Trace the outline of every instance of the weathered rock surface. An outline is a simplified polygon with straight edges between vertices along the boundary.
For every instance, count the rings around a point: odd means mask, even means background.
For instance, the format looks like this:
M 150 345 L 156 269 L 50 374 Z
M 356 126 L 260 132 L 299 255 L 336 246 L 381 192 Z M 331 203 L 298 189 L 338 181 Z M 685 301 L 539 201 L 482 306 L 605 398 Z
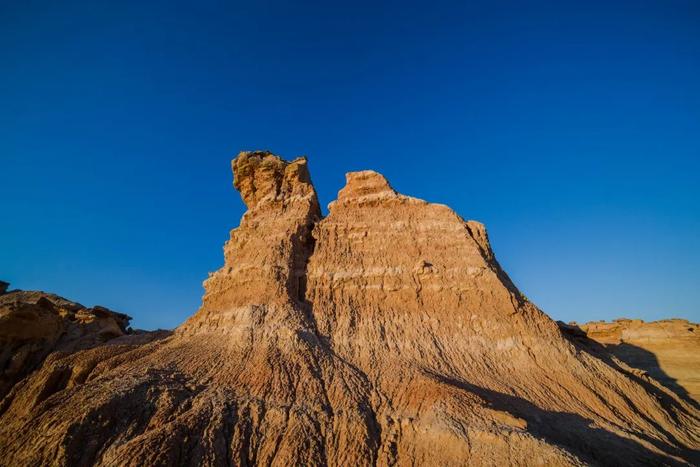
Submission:
M 0 384 L 0 400 L 21 379 L 39 366 L 50 353 L 55 351 L 71 352 L 96 346 L 118 337 L 126 335 L 130 317 L 98 306 L 90 308 L 55 295 L 42 292 L 16 290 L 0 295 Z M 5 290 L 9 284 L 5 283 Z
M 483 224 L 463 220 L 449 208 L 397 194 L 380 174 L 369 171 L 348 174 L 347 183 L 322 219 L 305 158 L 286 162 L 267 152 L 242 153 L 233 161 L 234 183 L 249 208 L 224 248 L 225 264 L 206 281 L 202 307 L 169 337 L 144 343 L 127 342 L 49 358 L 0 403 L 0 461 L 6 465 L 491 465 L 682 465 L 698 461 L 700 411 L 655 381 L 564 336 L 557 325 L 519 292 L 494 259 Z
M 696 403 L 700 403 L 700 325 L 681 319 L 671 319 L 652 322 L 646 322 L 636 319 L 618 319 L 612 322 L 592 322 L 580 325 L 570 324 L 578 327 L 582 333 L 600 344 L 615 357 L 631 367 L 641 370 L 681 396 L 693 399 Z

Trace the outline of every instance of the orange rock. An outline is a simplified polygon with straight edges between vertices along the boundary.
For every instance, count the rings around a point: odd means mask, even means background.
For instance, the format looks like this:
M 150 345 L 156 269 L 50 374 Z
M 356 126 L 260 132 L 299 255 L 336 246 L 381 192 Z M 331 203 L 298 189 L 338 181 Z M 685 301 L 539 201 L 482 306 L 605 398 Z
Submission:
M 248 208 L 224 249 L 224 266 L 207 279 L 201 308 L 169 337 L 138 341 L 127 336 L 84 351 L 50 355 L 39 370 L 20 382 L 0 404 L 0 458 L 8 465 L 460 465 L 680 465 L 698 461 L 700 414 L 696 406 L 590 346 L 586 337 L 573 338 L 521 294 L 496 261 L 483 224 L 464 220 L 447 207 L 398 194 L 381 175 L 371 171 L 351 173 L 326 217 L 322 218 L 305 159 L 287 162 L 267 152 L 247 152 L 233 160 L 234 182 Z
M 0 385 L 0 399 L 5 396 L 16 383 L 40 365 L 49 353 L 56 351 L 70 352 L 103 344 L 109 340 L 126 334 L 130 316 L 108 310 L 103 307 L 86 308 L 81 305 L 52 294 L 16 290 L 0 295 Z
M 605 349 L 627 365 L 641 370 L 683 397 L 689 397 L 700 403 L 700 325 L 681 319 L 671 319 L 646 323 L 641 320 L 618 319 L 611 323 L 603 322 L 588 323 L 580 326 L 581 330 L 590 338 L 604 345 Z

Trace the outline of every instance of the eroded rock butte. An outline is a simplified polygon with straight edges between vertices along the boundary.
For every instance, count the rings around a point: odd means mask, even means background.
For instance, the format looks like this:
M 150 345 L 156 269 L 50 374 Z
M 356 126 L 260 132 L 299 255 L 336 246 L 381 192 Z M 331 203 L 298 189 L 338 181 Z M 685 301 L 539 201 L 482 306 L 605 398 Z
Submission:
M 670 319 L 646 323 L 642 320 L 621 318 L 610 322 L 599 321 L 578 325 L 574 323 L 566 327 L 570 329 L 578 328 L 579 332 L 601 346 L 600 350 L 613 356 L 626 364 L 655 379 L 684 398 L 700 403 L 700 325 L 681 319 Z
M 171 335 L 145 342 L 129 340 L 72 352 L 54 353 L 33 373 L 14 386 L 0 404 L 0 462 L 6 465 L 526 465 L 684 465 L 698 461 L 700 414 L 696 406 L 618 359 L 600 356 L 584 335 L 574 339 L 519 292 L 495 259 L 483 224 L 463 220 L 447 207 L 398 194 L 380 174 L 370 171 L 352 173 L 323 219 L 305 158 L 287 162 L 267 152 L 243 152 L 233 162 L 234 182 L 248 209 L 224 248 L 224 266 L 207 279 L 201 308 Z

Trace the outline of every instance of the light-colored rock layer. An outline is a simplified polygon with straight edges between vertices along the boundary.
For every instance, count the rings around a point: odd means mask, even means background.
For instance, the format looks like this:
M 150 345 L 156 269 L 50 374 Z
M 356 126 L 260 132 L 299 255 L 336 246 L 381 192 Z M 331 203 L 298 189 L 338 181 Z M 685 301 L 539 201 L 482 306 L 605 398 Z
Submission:
M 665 388 L 564 338 L 556 324 L 521 295 L 496 262 L 482 224 L 463 220 L 448 208 L 397 194 L 381 175 L 370 171 L 352 173 L 323 220 L 304 158 L 287 163 L 267 152 L 241 153 L 233 162 L 234 183 L 249 208 L 225 248 L 225 265 L 206 281 L 202 307 L 170 337 L 149 343 L 102 346 L 69 355 L 52 355 L 38 372 L 21 382 L 0 404 L 0 458 L 8 465 L 541 465 L 679 465 L 693 461 L 699 442 L 700 412 Z
M 681 395 L 687 395 L 700 403 L 700 325 L 681 319 L 673 319 L 651 322 L 645 322 L 641 320 L 619 319 L 612 322 L 592 322 L 580 325 L 581 330 L 590 338 L 602 344 L 612 354 L 632 367 L 640 369 Z

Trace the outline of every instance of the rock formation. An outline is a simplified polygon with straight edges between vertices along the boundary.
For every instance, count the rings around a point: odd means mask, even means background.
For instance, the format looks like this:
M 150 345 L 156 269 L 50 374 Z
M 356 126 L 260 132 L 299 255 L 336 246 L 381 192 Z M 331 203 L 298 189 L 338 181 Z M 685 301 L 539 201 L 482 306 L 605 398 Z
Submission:
M 247 152 L 233 160 L 234 182 L 248 209 L 224 248 L 224 266 L 207 279 L 201 308 L 170 336 L 145 342 L 125 341 L 71 353 L 52 354 L 39 369 L 14 387 L 0 404 L 0 462 L 4 465 L 540 465 L 684 465 L 698 461 L 700 411 L 672 391 L 613 359 L 602 358 L 587 346 L 565 336 L 554 322 L 521 294 L 496 261 L 483 225 L 462 219 L 447 207 L 397 194 L 380 174 L 370 171 L 352 173 L 323 219 L 304 158 L 287 162 L 267 152 Z
M 126 334 L 130 317 L 101 307 L 87 308 L 78 303 L 72 302 L 56 295 L 39 292 L 17 291 L 0 294 L 0 385 L 0 399 L 5 396 L 16 383 L 30 372 L 40 366 L 49 353 L 57 351 L 71 352 L 96 346 L 115 338 Z M 0 285 L 4 293 L 9 284 L 3 281 Z
M 689 398 L 700 404 L 700 325 L 681 319 L 672 319 L 653 322 L 646 322 L 636 319 L 618 319 L 612 322 L 592 322 L 581 325 L 573 323 L 568 327 L 578 327 L 583 335 L 602 345 L 606 351 L 619 360 L 653 378 L 683 397 Z

